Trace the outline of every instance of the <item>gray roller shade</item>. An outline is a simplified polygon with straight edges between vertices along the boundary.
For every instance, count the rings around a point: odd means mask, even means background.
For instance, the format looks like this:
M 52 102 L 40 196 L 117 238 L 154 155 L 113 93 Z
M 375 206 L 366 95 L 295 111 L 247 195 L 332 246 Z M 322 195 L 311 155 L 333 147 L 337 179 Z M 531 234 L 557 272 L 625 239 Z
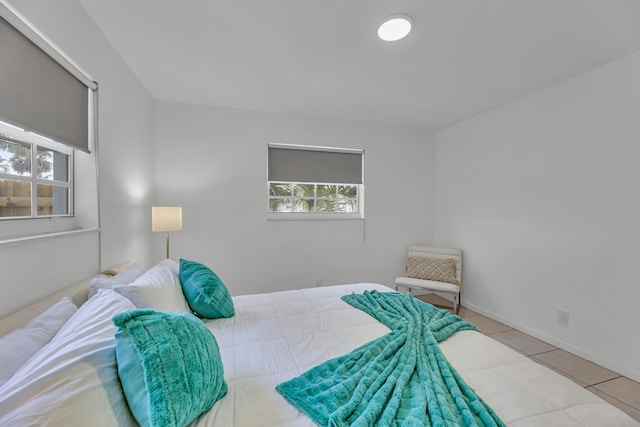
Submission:
M 287 147 L 283 145 L 270 144 L 268 150 L 268 181 L 274 181 L 359 184 L 363 184 L 363 150 L 345 150 L 337 149 L 333 152 L 330 148 L 325 148 L 293 146 Z
M 4 19 L 0 17 L 0 120 L 22 127 L 83 151 L 89 152 L 89 88 Z

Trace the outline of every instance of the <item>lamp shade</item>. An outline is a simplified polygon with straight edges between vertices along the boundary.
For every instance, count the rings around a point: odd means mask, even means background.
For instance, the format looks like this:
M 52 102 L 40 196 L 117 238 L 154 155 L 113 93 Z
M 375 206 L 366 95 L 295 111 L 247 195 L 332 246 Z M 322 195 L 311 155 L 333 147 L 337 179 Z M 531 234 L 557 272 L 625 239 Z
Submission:
M 152 232 L 165 232 L 182 230 L 182 207 L 166 206 L 152 206 Z

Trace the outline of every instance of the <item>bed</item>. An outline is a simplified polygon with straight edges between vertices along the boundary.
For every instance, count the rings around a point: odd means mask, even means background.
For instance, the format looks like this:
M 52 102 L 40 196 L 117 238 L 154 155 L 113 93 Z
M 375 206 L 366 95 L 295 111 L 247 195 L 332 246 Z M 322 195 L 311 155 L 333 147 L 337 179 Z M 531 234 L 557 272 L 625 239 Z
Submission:
M 360 283 L 233 297 L 234 316 L 199 321 L 215 336 L 224 370 L 227 392 L 212 407 L 190 422 L 191 426 L 313 426 L 312 420 L 290 404 L 276 391 L 275 387 L 330 359 L 341 356 L 388 333 L 388 328 L 367 314 L 344 302 L 342 296 L 367 291 L 394 292 L 381 284 Z M 141 294 L 127 289 L 124 295 L 109 289 L 96 291 L 94 295 L 77 310 L 44 346 L 36 351 L 0 388 L 0 425 L 36 425 L 65 426 L 70 425 L 117 426 L 136 425 L 122 390 L 116 364 L 113 315 L 137 308 L 133 301 L 140 303 Z M 456 333 L 440 343 L 441 351 L 464 379 L 495 412 L 507 426 L 636 426 L 640 424 L 587 390 L 477 331 L 465 330 Z M 136 284 L 152 270 L 164 270 L 163 277 L 154 280 L 171 282 L 147 300 L 168 311 L 180 311 L 185 306 L 175 288 L 179 285 L 179 269 L 175 263 L 165 261 L 142 273 L 131 285 Z M 5 330 L 26 315 L 22 312 L 1 320 L 0 324 Z M 71 287 L 71 295 L 86 294 L 87 281 Z M 116 284 L 111 277 L 101 277 L 104 288 Z M 35 315 L 32 306 L 27 315 Z M 60 294 L 47 300 L 52 303 Z M 122 282 L 111 289 L 125 286 Z

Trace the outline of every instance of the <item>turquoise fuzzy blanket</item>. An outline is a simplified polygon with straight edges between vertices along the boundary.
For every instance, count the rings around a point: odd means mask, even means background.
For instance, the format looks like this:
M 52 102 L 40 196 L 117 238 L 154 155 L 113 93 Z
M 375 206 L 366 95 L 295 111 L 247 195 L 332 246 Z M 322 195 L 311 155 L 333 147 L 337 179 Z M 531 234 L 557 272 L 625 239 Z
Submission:
M 456 316 L 420 301 L 408 294 L 378 292 L 374 290 L 342 297 L 349 304 L 364 311 L 390 328 L 391 332 L 346 354 L 315 367 L 300 376 L 278 385 L 276 391 L 320 426 L 500 426 L 504 425 L 494 412 L 463 380 L 442 354 L 437 342 L 460 330 L 475 330 L 473 326 Z

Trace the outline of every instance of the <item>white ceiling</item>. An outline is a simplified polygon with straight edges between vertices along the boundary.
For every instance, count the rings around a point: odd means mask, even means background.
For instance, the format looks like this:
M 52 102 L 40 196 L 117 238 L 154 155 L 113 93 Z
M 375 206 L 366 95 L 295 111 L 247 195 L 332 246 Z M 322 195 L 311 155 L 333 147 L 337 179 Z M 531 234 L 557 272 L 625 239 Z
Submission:
M 640 0 L 179 0 L 79 0 L 102 31 L 153 96 L 157 99 L 280 113 L 435 129 L 440 128 L 490 109 L 640 49 Z M 415 27 L 407 38 L 397 42 L 383 42 L 376 37 L 377 26 L 384 17 L 399 13 L 410 15 Z

